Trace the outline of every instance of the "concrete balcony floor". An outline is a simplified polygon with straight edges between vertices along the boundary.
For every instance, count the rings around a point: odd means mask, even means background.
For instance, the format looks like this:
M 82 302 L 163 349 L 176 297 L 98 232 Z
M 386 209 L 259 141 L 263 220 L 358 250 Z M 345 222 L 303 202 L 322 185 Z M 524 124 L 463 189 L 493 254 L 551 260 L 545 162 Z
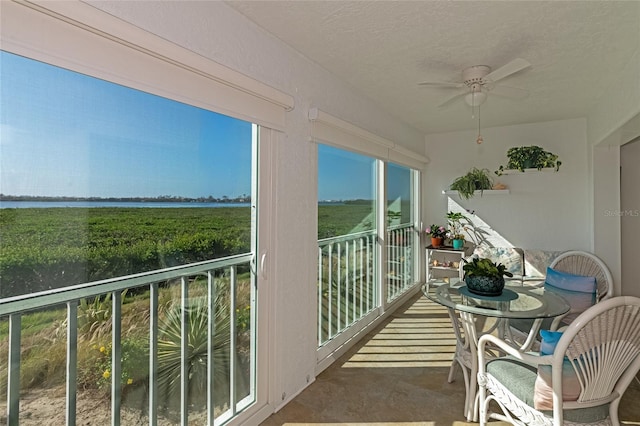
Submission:
M 387 426 L 459 426 L 475 424 L 466 422 L 463 414 L 465 389 L 462 372 L 458 369 L 454 383 L 448 383 L 447 378 L 455 347 L 455 339 L 446 310 L 420 295 L 415 297 L 399 309 L 383 324 L 366 336 L 347 353 L 319 375 L 315 382 L 279 411 L 263 422 L 261 426 L 362 426 L 366 425 Z M 640 384 L 635 380 L 623 396 L 619 412 L 621 422 L 625 425 L 640 425 Z

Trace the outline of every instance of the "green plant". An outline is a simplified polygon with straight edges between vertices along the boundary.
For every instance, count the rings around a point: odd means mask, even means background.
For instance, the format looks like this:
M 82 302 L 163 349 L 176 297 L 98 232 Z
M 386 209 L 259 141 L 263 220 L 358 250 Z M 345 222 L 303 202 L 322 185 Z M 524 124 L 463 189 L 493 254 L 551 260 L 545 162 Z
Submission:
M 452 239 L 459 239 L 464 240 L 465 238 L 464 234 L 461 232 L 465 229 L 462 223 L 463 220 L 468 221 L 468 217 L 467 219 L 462 213 L 458 212 L 449 211 L 447 214 L 448 223 L 449 227 L 449 237 Z
M 158 390 L 163 398 L 161 402 L 164 408 L 174 408 L 175 403 L 180 400 L 182 355 L 181 343 L 183 335 L 182 330 L 183 317 L 186 322 L 188 346 L 186 356 L 189 404 L 197 407 L 206 403 L 208 374 L 207 369 L 209 311 L 206 298 L 200 297 L 192 300 L 184 313 L 180 304 L 176 303 L 169 307 L 160 326 L 161 333 L 158 343 Z M 230 314 L 228 297 L 217 292 L 213 305 L 214 332 L 212 336 L 212 349 L 214 370 L 213 378 L 216 388 L 216 399 L 220 398 L 217 402 L 224 401 L 225 391 L 229 387 L 230 373 Z
M 531 168 L 535 168 L 539 170 L 543 168 L 554 168 L 557 172 L 561 164 L 562 164 L 557 155 L 547 151 L 538 146 L 524 146 L 520 147 L 512 147 L 507 152 L 508 162 L 506 166 L 501 165 L 494 173 L 500 176 L 506 169 L 517 170 L 524 172 L 524 169 Z
M 249 331 L 251 322 L 251 305 L 247 303 L 244 307 L 236 309 L 236 320 L 238 331 L 242 333 Z
M 461 198 L 466 199 L 471 198 L 476 190 L 481 191 L 491 189 L 493 186 L 493 182 L 488 169 L 479 169 L 474 167 L 466 174 L 455 179 L 450 186 L 450 190 L 456 190 Z
M 425 231 L 428 234 L 433 238 L 445 238 L 446 236 L 446 232 L 447 232 L 445 227 L 433 224 L 432 225 L 426 228 Z
M 512 277 L 512 273 L 506 270 L 506 266 L 500 263 L 496 264 L 496 263 L 487 258 L 478 258 L 476 257 L 470 262 L 464 259 L 462 259 L 466 262 L 463 266 L 464 276 L 465 278 L 475 276 L 482 276 L 494 278 L 502 278 L 503 276 Z
M 148 339 L 144 336 L 126 338 L 121 341 L 121 364 L 120 385 L 124 387 L 145 382 L 148 375 L 148 366 L 149 360 Z M 108 391 L 111 385 L 113 368 L 112 363 L 112 344 L 110 342 L 105 344 L 95 343 L 91 347 L 93 362 L 90 362 L 88 368 L 80 374 L 84 376 L 84 380 L 88 381 L 87 385 L 91 385 L 93 380 L 98 389 Z
M 97 296 L 90 301 L 88 298 L 81 299 L 78 308 L 78 332 L 81 337 L 88 340 L 99 337 L 107 333 L 111 330 L 111 317 L 112 310 L 111 293 L 101 296 Z

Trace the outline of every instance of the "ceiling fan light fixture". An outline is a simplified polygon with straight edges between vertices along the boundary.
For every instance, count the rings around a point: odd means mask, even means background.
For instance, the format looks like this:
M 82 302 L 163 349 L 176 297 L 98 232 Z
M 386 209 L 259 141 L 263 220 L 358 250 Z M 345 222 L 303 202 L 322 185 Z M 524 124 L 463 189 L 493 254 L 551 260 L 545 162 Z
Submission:
M 485 102 L 487 98 L 487 94 L 483 92 L 479 91 L 475 91 L 471 93 L 470 93 L 465 96 L 465 101 L 468 105 L 472 107 L 476 107 L 479 106 Z

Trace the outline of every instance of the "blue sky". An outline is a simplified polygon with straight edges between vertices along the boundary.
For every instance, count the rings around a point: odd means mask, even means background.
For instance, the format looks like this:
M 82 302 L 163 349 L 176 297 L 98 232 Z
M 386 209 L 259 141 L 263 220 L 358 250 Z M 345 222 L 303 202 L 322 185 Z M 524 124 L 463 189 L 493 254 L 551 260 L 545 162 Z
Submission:
M 154 197 L 166 195 L 188 197 L 235 197 L 251 193 L 251 124 L 246 122 L 0 51 L 0 193 L 8 195 L 100 197 Z M 319 155 L 319 200 L 373 199 L 374 159 L 321 145 Z M 389 198 L 396 198 L 401 192 L 406 193 L 408 174 L 405 169 L 398 172 L 392 166 L 389 170 L 390 179 Z
M 375 160 L 373 158 L 320 144 L 318 158 L 319 179 L 318 199 L 323 200 L 374 199 Z M 387 170 L 387 199 L 392 200 L 399 198 L 408 200 L 410 195 L 410 172 L 408 168 L 389 163 Z
M 251 124 L 208 111 L 2 52 L 0 58 L 0 99 L 0 193 L 14 195 L 127 197 L 168 195 L 192 197 L 209 196 L 217 197 L 250 194 L 251 142 Z
M 374 199 L 373 181 L 374 159 L 325 145 L 318 144 L 318 179 L 319 183 L 318 194 L 318 199 L 323 201 L 332 200 L 365 199 Z

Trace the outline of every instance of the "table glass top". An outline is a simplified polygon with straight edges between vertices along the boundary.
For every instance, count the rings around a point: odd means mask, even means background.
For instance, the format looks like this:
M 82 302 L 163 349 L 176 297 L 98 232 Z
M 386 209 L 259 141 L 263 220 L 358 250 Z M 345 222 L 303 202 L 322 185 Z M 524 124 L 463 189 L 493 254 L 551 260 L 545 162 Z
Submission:
M 522 285 L 521 281 L 507 281 L 503 295 L 494 297 L 475 295 L 467 290 L 463 282 L 453 284 L 434 282 L 424 285 L 423 292 L 426 297 L 444 306 L 460 311 L 492 317 L 507 318 L 549 318 L 564 314 L 569 311 L 570 307 L 566 301 L 560 296 L 551 292 L 545 292 L 543 285 L 538 287 L 527 285 Z

